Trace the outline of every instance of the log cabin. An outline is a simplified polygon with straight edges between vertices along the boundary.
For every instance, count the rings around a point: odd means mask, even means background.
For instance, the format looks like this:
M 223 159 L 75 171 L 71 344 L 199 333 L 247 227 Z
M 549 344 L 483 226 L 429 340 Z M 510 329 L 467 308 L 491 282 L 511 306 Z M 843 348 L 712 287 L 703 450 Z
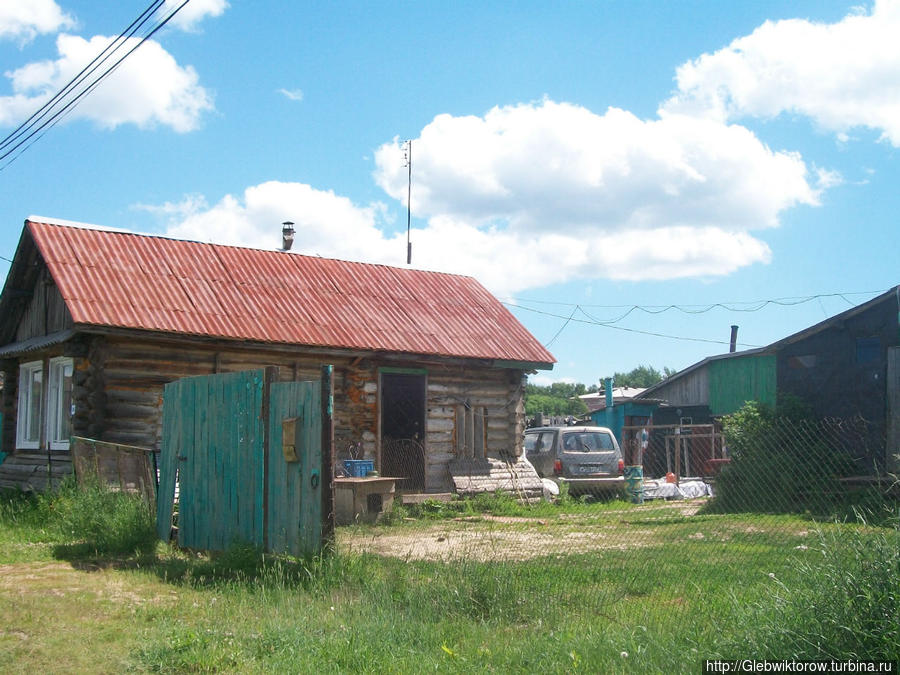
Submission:
M 381 474 L 402 476 L 405 491 L 429 494 L 458 491 L 463 485 L 492 490 L 491 476 L 522 464 L 525 378 L 530 371 L 553 368 L 554 358 L 496 298 L 472 277 L 314 257 L 283 250 L 263 250 L 167 238 L 34 218 L 26 220 L 0 299 L 0 365 L 3 375 L 1 452 L 8 454 L 0 469 L 0 487 L 40 490 L 71 471 L 69 447 L 71 436 L 160 450 L 163 385 L 180 378 L 277 366 L 279 380 L 316 379 L 322 364 L 334 365 L 334 435 L 337 458 L 372 459 Z

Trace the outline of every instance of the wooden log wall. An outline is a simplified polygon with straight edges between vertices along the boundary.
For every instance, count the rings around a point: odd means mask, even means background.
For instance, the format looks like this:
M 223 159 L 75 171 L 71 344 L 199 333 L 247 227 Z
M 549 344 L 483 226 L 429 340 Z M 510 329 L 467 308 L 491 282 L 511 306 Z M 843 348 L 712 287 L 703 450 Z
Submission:
M 429 369 L 427 380 L 426 457 L 426 490 L 431 491 L 444 491 L 454 489 L 449 470 L 450 461 L 466 458 L 516 458 L 521 455 L 524 429 L 524 377 L 522 371 L 493 369 Z
M 379 414 L 378 391 L 379 366 L 397 366 L 395 361 L 359 357 L 312 354 L 291 351 L 241 348 L 237 343 L 205 344 L 98 336 L 92 339 L 85 358 L 76 360 L 74 394 L 77 410 L 72 432 L 101 441 L 159 449 L 161 442 L 162 392 L 165 384 L 182 377 L 242 371 L 273 365 L 279 367 L 279 380 L 318 379 L 321 363 L 328 362 L 335 366 L 334 403 L 335 449 L 340 458 L 351 444 L 361 443 L 366 458 L 379 459 Z M 408 367 L 425 367 L 427 373 L 426 412 L 426 491 L 445 491 L 453 488 L 447 465 L 462 454 L 495 457 L 517 457 L 521 454 L 524 426 L 523 371 L 456 366 L 451 361 L 403 364 Z
M 72 474 L 72 462 L 68 453 L 60 452 L 54 452 L 49 455 L 44 451 L 20 451 L 6 459 L 0 467 L 0 489 L 7 489 L 42 492 L 48 489 L 48 475 L 52 486 L 57 488 L 63 479 Z
M 4 360 L 2 364 L 3 374 L 3 389 L 0 398 L 0 410 L 3 416 L 2 433 L 0 437 L 0 451 L 10 454 L 15 450 L 15 426 L 13 422 L 16 418 L 17 404 L 16 398 L 18 375 L 18 362 L 14 360 Z

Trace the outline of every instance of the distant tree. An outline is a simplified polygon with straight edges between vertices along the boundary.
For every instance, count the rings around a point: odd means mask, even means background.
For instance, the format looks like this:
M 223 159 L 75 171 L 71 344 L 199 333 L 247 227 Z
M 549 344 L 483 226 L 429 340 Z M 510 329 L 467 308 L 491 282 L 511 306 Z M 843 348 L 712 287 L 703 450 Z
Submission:
M 547 386 L 540 386 L 532 384 L 526 384 L 525 397 L 525 409 L 526 415 L 531 416 L 541 413 L 556 416 L 581 416 L 588 412 L 587 406 L 577 397 L 588 392 L 588 388 L 584 384 L 574 383 L 557 382 Z
M 647 365 L 641 365 L 626 373 L 616 372 L 613 376 L 614 387 L 646 388 L 655 385 L 676 372 L 676 371 L 665 366 L 662 372 L 651 366 Z

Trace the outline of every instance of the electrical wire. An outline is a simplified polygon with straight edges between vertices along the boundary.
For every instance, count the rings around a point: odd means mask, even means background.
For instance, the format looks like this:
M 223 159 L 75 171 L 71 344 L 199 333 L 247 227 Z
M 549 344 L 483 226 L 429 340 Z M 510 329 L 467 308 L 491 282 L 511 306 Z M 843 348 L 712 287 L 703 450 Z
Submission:
M 560 328 L 554 336 L 543 346 L 548 349 L 551 346 L 572 320 L 579 307 L 576 305 L 571 314 L 565 322 Z
M 611 319 L 599 319 L 591 317 L 592 321 L 605 324 L 617 323 L 637 311 L 653 315 L 675 310 L 687 314 L 702 314 L 717 309 L 733 312 L 751 313 L 759 311 L 769 305 L 786 306 L 795 306 L 827 298 L 841 298 L 851 306 L 856 306 L 847 296 L 858 295 L 876 295 L 886 292 L 886 290 L 875 291 L 830 293 L 807 296 L 778 298 L 752 301 L 724 302 L 712 303 L 708 305 L 604 305 L 523 299 L 502 301 L 507 305 L 529 309 L 516 303 L 528 303 L 580 308 L 583 313 L 585 308 L 626 309 L 626 311 Z M 744 304 L 748 307 L 738 307 Z
M 190 0 L 184 0 L 164 18 L 156 23 L 136 44 L 79 92 L 63 107 L 47 117 L 54 108 L 69 96 L 92 75 L 113 55 L 129 41 L 160 8 L 164 0 L 154 0 L 148 8 L 127 28 L 53 97 L 0 143 L 0 150 L 7 148 L 0 156 L 0 160 L 6 159 L 18 149 L 23 149 L 1 168 L 0 171 L 6 168 L 38 140 L 62 118 L 66 116 L 105 79 L 118 68 L 120 64 L 170 21 Z M 32 138 L 35 138 L 23 148 L 21 147 Z M 117 45 L 110 51 L 111 45 Z
M 103 56 L 115 45 L 133 34 L 134 30 L 145 22 L 148 17 L 148 13 L 153 13 L 164 0 L 155 0 L 148 8 L 111 42 L 52 97 L 47 101 L 0 142 L 0 151 L 7 146 L 33 125 L 32 121 L 40 120 L 54 106 L 56 101 L 64 97 L 110 56 Z M 110 54 L 115 53 L 121 45 L 120 43 Z M 91 68 L 96 62 L 97 66 Z
M 507 302 L 503 302 L 506 306 L 524 310 L 545 316 L 566 320 L 563 328 L 572 322 L 605 327 L 610 329 L 633 333 L 684 341 L 730 345 L 729 341 L 684 336 L 680 336 L 613 325 L 607 322 L 603 322 L 591 319 L 579 319 L 574 317 L 574 313 L 569 317 L 539 310 Z M 739 347 L 757 348 L 762 345 L 738 343 Z M 576 306 L 576 310 L 580 310 L 584 315 L 588 316 L 580 306 Z M 553 339 L 555 340 L 558 334 L 562 332 L 562 327 Z

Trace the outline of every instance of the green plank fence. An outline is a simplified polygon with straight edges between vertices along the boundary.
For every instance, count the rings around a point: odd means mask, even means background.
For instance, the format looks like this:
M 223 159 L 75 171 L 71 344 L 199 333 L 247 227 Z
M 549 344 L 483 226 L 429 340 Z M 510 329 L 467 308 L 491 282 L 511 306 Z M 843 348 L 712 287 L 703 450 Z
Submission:
M 330 461 L 330 405 L 323 405 L 323 389 L 330 398 L 331 366 L 324 367 L 322 381 L 277 383 L 275 369 L 270 369 L 187 378 L 165 385 L 163 404 L 163 430 L 157 522 L 159 537 L 168 541 L 172 529 L 177 481 L 178 488 L 177 519 L 178 544 L 189 549 L 224 550 L 236 542 L 250 543 L 271 552 L 301 555 L 317 552 L 330 532 L 327 492 L 332 490 Z M 323 438 L 328 446 L 323 453 Z

